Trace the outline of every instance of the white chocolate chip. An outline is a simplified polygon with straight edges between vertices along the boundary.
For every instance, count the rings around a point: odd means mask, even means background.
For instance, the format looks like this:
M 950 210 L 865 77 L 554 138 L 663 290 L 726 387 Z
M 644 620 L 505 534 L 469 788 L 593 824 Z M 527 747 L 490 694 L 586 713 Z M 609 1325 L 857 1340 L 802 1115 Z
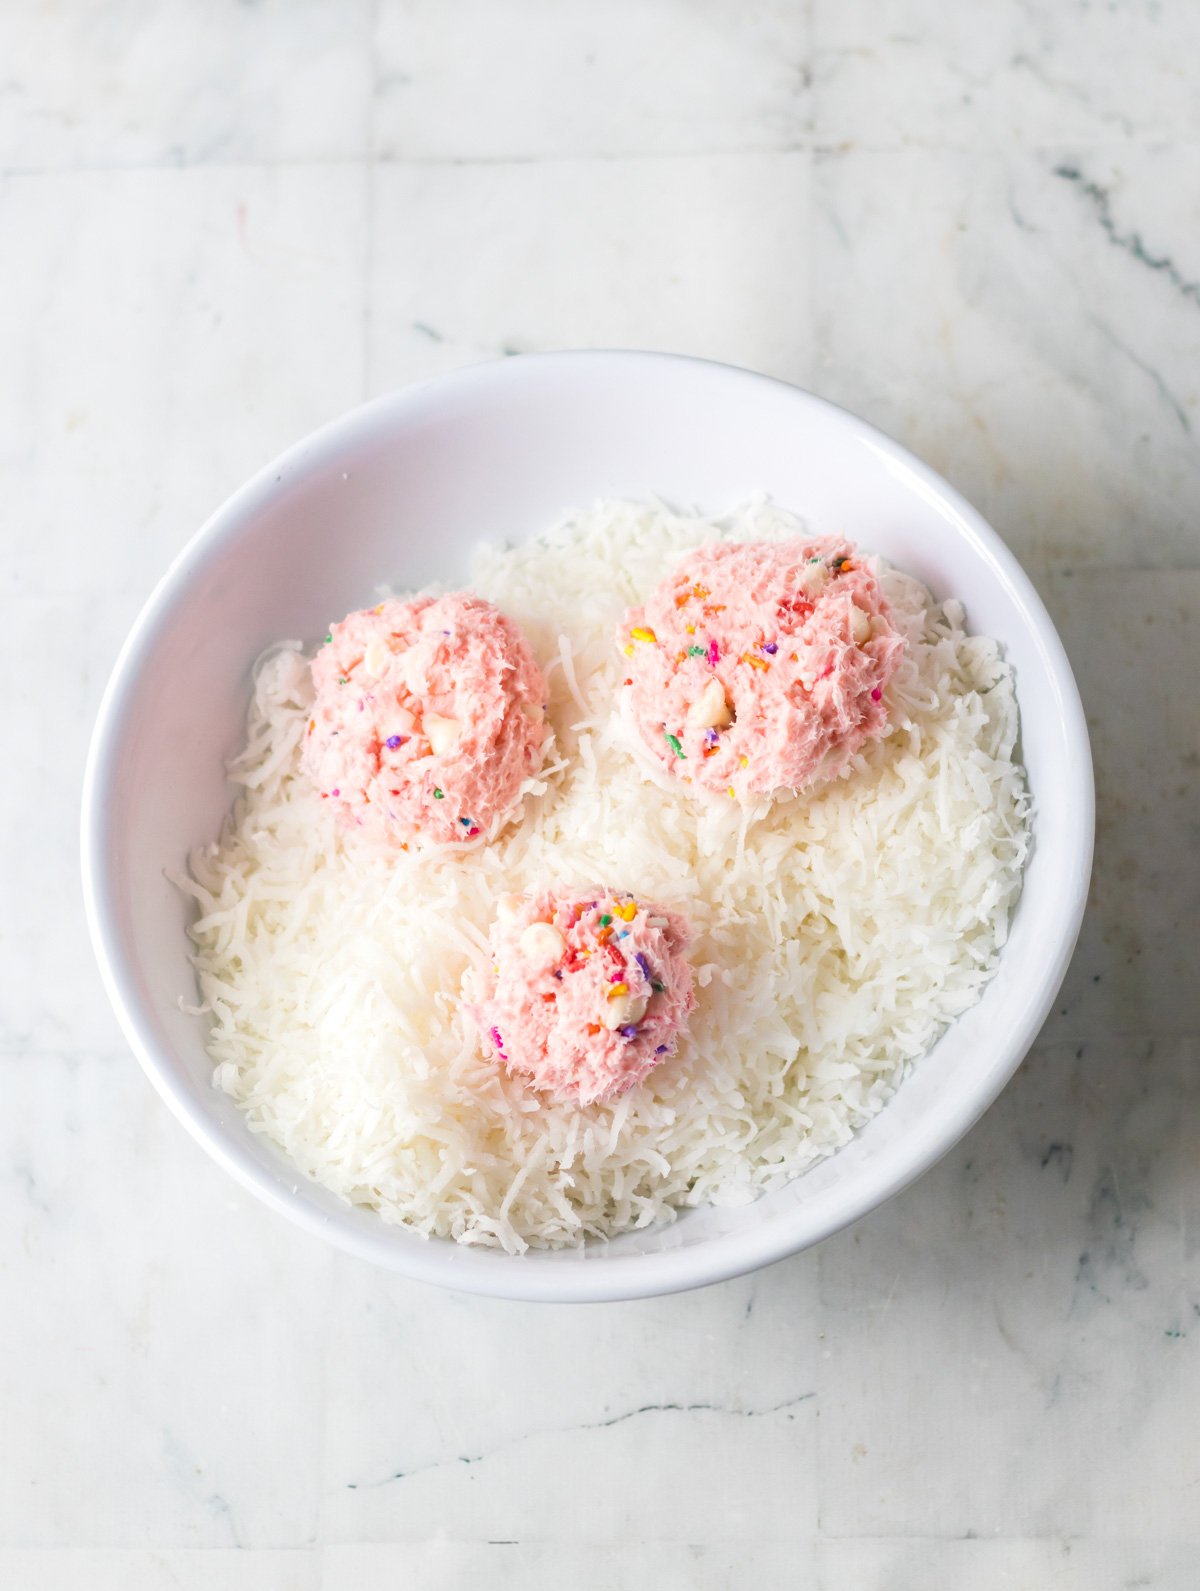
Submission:
M 732 722 L 732 715 L 720 680 L 712 677 L 688 710 L 686 720 L 690 726 L 702 728 L 725 728 Z
M 500 897 L 497 903 L 497 914 L 501 920 L 510 920 L 518 914 L 525 903 L 526 897 L 520 894 L 511 893 Z
M 531 923 L 521 934 L 519 948 L 523 956 L 541 966 L 548 966 L 558 961 L 564 952 L 565 944 L 563 936 L 553 924 L 542 921 Z
M 819 596 L 824 590 L 829 580 L 829 572 L 824 562 L 808 562 L 802 570 L 802 582 L 807 593 L 813 597 Z
M 644 1015 L 648 1005 L 648 997 L 625 994 L 609 1000 L 601 1017 L 604 1026 L 613 1031 L 622 1027 L 638 1023 Z
M 372 678 L 379 678 L 384 674 L 392 654 L 390 649 L 380 637 L 374 637 L 368 644 L 365 651 L 363 662 L 366 671 Z
M 461 725 L 457 719 L 444 717 L 436 714 L 426 713 L 423 722 L 424 732 L 433 753 L 439 755 L 449 750 L 457 743 L 461 730 Z
M 410 694 L 420 697 L 428 687 L 420 652 L 417 648 L 411 647 L 395 655 L 398 659 L 398 673 Z
M 855 605 L 851 607 L 851 634 L 855 645 L 862 645 L 870 638 L 872 629 L 871 619 L 869 615 L 860 608 Z

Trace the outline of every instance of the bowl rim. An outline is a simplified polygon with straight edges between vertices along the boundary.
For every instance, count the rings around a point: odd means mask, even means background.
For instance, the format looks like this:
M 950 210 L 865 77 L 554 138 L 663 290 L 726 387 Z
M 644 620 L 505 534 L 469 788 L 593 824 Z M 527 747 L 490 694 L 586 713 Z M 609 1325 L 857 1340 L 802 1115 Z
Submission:
M 462 367 L 386 393 L 329 421 L 282 452 L 227 498 L 186 543 L 151 591 L 117 655 L 98 710 L 83 780 L 80 837 L 85 916 L 102 981 L 125 1038 L 158 1094 L 199 1145 L 241 1185 L 285 1218 L 353 1255 L 420 1281 L 491 1297 L 540 1302 L 614 1301 L 663 1295 L 735 1278 L 801 1251 L 844 1229 L 912 1183 L 948 1152 L 983 1115 L 1020 1065 L 1049 1014 L 1074 952 L 1086 907 L 1094 840 L 1095 805 L 1092 761 L 1085 715 L 1069 660 L 1049 613 L 1017 558 L 980 513 L 934 470 L 885 433 L 837 404 L 778 378 L 717 361 L 653 351 L 580 349 L 528 354 Z M 1055 716 L 1070 752 L 1062 776 L 1076 821 L 1063 890 L 1056 952 L 1043 966 L 1020 1023 L 1011 1029 L 968 1098 L 884 1177 L 862 1178 L 836 1208 L 815 1213 L 802 1203 L 785 1219 L 647 1256 L 624 1255 L 587 1265 L 585 1248 L 578 1265 L 538 1264 L 538 1250 L 520 1257 L 451 1245 L 445 1239 L 396 1245 L 381 1221 L 377 1231 L 334 1222 L 309 1201 L 291 1194 L 194 1103 L 147 1019 L 130 956 L 117 928 L 114 865 L 105 845 L 119 742 L 142 665 L 194 575 L 296 471 L 312 469 L 356 435 L 423 407 L 430 396 L 500 385 L 535 366 L 605 370 L 651 362 L 719 372 L 723 379 L 769 386 L 800 405 L 835 415 L 844 430 L 901 465 L 915 487 L 937 498 L 1007 582 L 1025 623 L 1035 635 L 1055 684 Z

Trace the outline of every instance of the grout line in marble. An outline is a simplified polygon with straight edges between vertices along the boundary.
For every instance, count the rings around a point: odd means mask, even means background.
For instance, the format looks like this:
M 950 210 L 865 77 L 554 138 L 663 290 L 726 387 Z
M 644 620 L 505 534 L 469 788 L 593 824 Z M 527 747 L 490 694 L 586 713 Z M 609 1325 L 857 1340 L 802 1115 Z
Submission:
M 640 161 L 676 162 L 782 158 L 806 154 L 817 161 L 834 161 L 850 156 L 905 156 L 909 154 L 998 154 L 994 144 L 983 140 L 923 140 L 909 137 L 903 142 L 866 143 L 850 138 L 833 143 L 804 137 L 787 143 L 717 146 L 700 150 L 583 150 L 535 154 L 397 154 L 393 151 L 325 156 L 255 156 L 227 161 L 192 159 L 146 159 L 142 161 L 99 161 L 57 165 L 0 165 L 0 181 L 24 181 L 50 177 L 131 177 L 153 173 L 246 172 L 309 170 L 352 170 L 358 167 L 404 170 L 482 170 L 535 165 L 625 165 Z M 1155 138 L 1122 138 L 1095 143 L 1064 140 L 1019 146 L 1032 156 L 1062 156 L 1063 151 L 1088 150 L 1098 154 L 1115 146 L 1157 146 Z M 1179 143 L 1180 148 L 1200 148 L 1200 137 Z
M 361 376 L 361 397 L 364 402 L 371 396 L 373 376 L 372 350 L 374 319 L 373 281 L 376 243 L 377 190 L 376 171 L 378 160 L 377 142 L 378 130 L 377 110 L 381 77 L 379 66 L 379 36 L 380 0 L 371 0 L 368 21 L 370 88 L 366 129 L 367 169 L 365 174 L 366 188 L 364 198 L 364 239 L 362 269 L 363 338 Z
M 386 150 L 367 155 L 268 157 L 221 160 L 167 158 L 63 164 L 0 166 L 0 180 L 63 176 L 111 175 L 174 172 L 350 169 L 371 166 L 405 169 L 507 168 L 540 165 L 558 166 L 629 163 L 635 161 L 681 162 L 699 160 L 841 153 L 858 145 L 819 145 L 803 140 L 777 144 L 708 147 L 701 149 L 545 152 L 536 154 L 406 155 Z M 1053 146 L 1048 152 L 1060 152 L 1060 146 Z
M 1161 146 L 1161 138 L 1147 134 L 1127 138 L 1036 140 L 1027 144 L 999 138 L 975 139 L 908 139 L 873 142 L 848 139 L 831 142 L 809 137 L 780 143 L 716 146 L 699 149 L 583 150 L 531 154 L 423 155 L 381 151 L 366 155 L 265 157 L 219 160 L 166 157 L 141 160 L 83 162 L 72 164 L 0 165 L 0 181 L 24 181 L 51 178 L 217 172 L 382 169 L 444 170 L 503 169 L 542 165 L 559 167 L 628 164 L 639 162 L 681 163 L 694 161 L 804 156 L 823 162 L 849 157 L 902 157 L 908 155 L 1004 155 L 1016 149 L 1032 157 L 1061 159 L 1065 152 L 1099 154 L 1111 149 L 1144 148 L 1151 151 Z M 1174 148 L 1200 151 L 1200 137 L 1174 140 Z
M 327 1475 L 329 1451 L 328 1435 L 330 1424 L 330 1370 L 332 1346 L 335 1332 L 335 1309 L 331 1307 L 322 1311 L 321 1340 L 319 1359 L 319 1382 L 317 1402 L 316 1457 L 312 1519 L 312 1544 L 320 1544 L 325 1540 L 326 1498 L 330 1488 Z M 328 1258 L 330 1273 L 334 1278 L 347 1258 L 331 1249 Z M 337 1290 L 331 1287 L 331 1297 L 337 1299 Z
M 811 146 L 817 143 L 818 103 L 818 52 L 815 46 L 817 33 L 816 0 L 808 0 L 803 9 L 802 24 L 805 50 L 802 82 L 804 95 L 806 139 Z

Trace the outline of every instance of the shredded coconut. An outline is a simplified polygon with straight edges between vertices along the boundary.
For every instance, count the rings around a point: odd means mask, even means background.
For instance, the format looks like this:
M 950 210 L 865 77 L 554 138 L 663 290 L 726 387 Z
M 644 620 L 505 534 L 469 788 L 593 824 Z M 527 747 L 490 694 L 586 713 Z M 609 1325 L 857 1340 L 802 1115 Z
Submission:
M 194 960 L 209 1028 L 215 1081 L 306 1174 L 353 1202 L 423 1233 L 517 1252 L 647 1227 L 701 1202 L 737 1205 L 840 1147 L 879 1109 L 948 1023 L 975 1002 L 998 964 L 1028 847 L 1028 795 L 1015 752 L 1018 723 L 1011 673 L 993 641 L 965 634 L 963 611 L 892 568 L 878 571 L 906 652 L 886 694 L 891 732 L 861 748 L 841 777 L 811 793 L 753 809 L 664 788 L 632 751 L 616 706 L 624 659 L 611 640 L 618 621 L 692 548 L 715 539 L 780 539 L 805 533 L 797 519 L 761 501 L 720 522 L 688 517 L 655 505 L 598 502 L 547 536 L 513 549 L 480 548 L 469 584 L 523 626 L 545 671 L 557 759 L 524 784 L 524 819 L 490 845 L 464 853 L 448 844 L 402 854 L 339 826 L 299 770 L 313 687 L 299 642 L 282 642 L 256 665 L 245 749 L 229 771 L 242 790 L 218 843 L 194 851 L 181 885 L 195 899 Z M 460 998 L 464 977 L 482 972 L 498 897 L 553 885 L 580 888 L 598 877 L 664 902 L 689 918 L 697 1001 L 685 1040 L 642 1083 L 614 1101 L 583 1106 L 548 1101 L 489 1059 Z

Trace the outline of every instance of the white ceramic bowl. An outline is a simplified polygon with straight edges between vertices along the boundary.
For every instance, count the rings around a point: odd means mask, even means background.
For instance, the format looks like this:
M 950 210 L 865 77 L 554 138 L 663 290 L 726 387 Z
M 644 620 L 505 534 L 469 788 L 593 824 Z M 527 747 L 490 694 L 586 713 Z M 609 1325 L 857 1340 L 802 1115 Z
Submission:
M 1084 717 L 1064 649 L 1031 583 L 996 534 L 942 479 L 881 433 L 828 403 L 759 374 L 657 354 L 581 352 L 524 357 L 461 371 L 383 398 L 329 425 L 260 473 L 212 517 L 157 586 L 123 648 L 102 704 L 86 775 L 82 828 L 84 891 L 93 941 L 109 994 L 134 1052 L 172 1111 L 220 1164 L 277 1211 L 353 1253 L 421 1279 L 483 1294 L 539 1300 L 608 1300 L 680 1290 L 746 1272 L 813 1244 L 869 1211 L 933 1164 L 979 1117 L 1018 1066 L 1048 1013 L 1076 941 L 1088 889 L 1093 831 L 1093 781 Z M 194 843 L 214 837 L 231 799 L 222 765 L 241 742 L 250 663 L 265 645 L 285 635 L 318 639 L 330 614 L 360 606 L 383 580 L 401 587 L 458 577 L 477 538 L 523 539 L 597 496 L 658 496 L 715 513 L 762 489 L 822 530 L 842 531 L 925 581 L 935 594 L 963 599 L 972 628 L 1000 639 L 1016 669 L 1025 762 L 1036 804 L 1034 852 L 1001 966 L 979 1005 L 952 1027 L 875 1120 L 838 1154 L 747 1208 L 691 1210 L 670 1226 L 571 1251 L 509 1256 L 421 1238 L 350 1206 L 300 1176 L 211 1083 L 202 1021 L 180 1011 L 179 996 L 192 993 L 183 900 L 165 878 Z

